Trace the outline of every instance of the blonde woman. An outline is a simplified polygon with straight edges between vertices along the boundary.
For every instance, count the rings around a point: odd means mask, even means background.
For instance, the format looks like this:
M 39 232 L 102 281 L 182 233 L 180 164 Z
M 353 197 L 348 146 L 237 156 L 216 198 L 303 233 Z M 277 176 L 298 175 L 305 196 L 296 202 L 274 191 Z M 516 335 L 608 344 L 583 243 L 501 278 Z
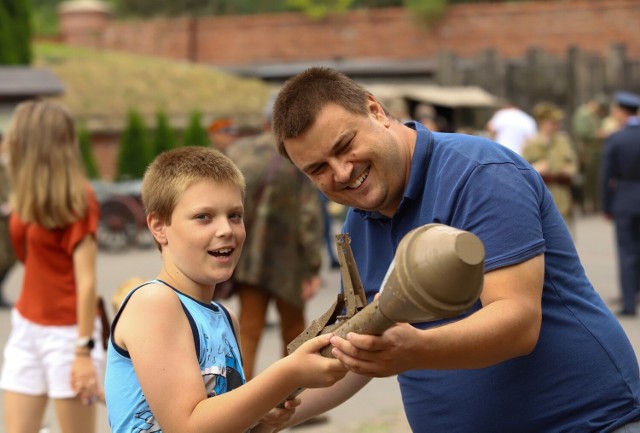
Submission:
M 99 207 L 94 193 L 85 177 L 72 116 L 61 105 L 46 101 L 29 101 L 20 104 L 16 109 L 3 146 L 8 152 L 10 180 L 12 184 L 10 234 L 17 258 L 24 264 L 24 277 L 19 297 L 12 311 L 12 330 L 5 348 L 0 384 L 4 391 L 5 433 L 37 433 L 40 428 L 48 400 L 53 402 L 62 433 L 95 433 L 96 415 L 93 403 L 100 392 L 98 373 L 103 353 L 99 344 L 100 324 L 96 316 L 96 244 L 95 235 L 99 214 Z

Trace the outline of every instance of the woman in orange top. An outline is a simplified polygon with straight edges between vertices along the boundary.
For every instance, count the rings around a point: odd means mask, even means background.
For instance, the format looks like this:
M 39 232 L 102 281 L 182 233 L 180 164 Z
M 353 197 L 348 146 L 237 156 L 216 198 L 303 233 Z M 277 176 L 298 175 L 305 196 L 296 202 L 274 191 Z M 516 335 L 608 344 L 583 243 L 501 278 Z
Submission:
M 46 101 L 27 101 L 17 107 L 6 137 L 12 193 L 11 200 L 10 235 L 17 257 L 25 266 L 21 293 L 12 313 L 12 330 L 5 349 L 0 386 L 4 391 L 5 431 L 9 433 L 39 432 L 48 400 L 53 399 L 62 433 L 95 432 L 96 414 L 93 403 L 100 392 L 98 373 L 101 365 L 102 348 L 94 343 L 101 330 L 96 315 L 96 260 L 97 250 L 95 236 L 99 214 L 97 199 L 85 176 L 72 116 L 61 105 Z

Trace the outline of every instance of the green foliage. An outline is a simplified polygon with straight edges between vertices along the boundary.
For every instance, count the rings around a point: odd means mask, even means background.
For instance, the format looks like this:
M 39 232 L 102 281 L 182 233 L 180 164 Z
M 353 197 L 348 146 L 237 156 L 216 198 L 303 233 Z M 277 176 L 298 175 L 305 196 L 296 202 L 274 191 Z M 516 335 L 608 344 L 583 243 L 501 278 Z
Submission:
M 314 19 L 321 19 L 331 13 L 340 13 L 348 10 L 368 8 L 405 7 L 412 10 L 415 16 L 428 21 L 436 19 L 442 15 L 448 4 L 483 3 L 490 3 L 516 1 L 524 0 L 264 0 L 260 1 L 250 0 L 111 0 L 118 15 L 138 17 L 167 16 L 237 15 L 241 15 L 295 11 L 300 11 Z M 35 2 L 55 2 L 59 0 L 31 0 Z
M 349 10 L 354 0 L 288 0 L 287 4 L 291 7 L 304 13 L 310 18 L 314 20 L 323 20 L 328 14 L 335 13 L 340 13 Z
M 142 17 L 163 16 L 187 16 L 248 14 L 252 14 L 287 11 L 286 0 L 265 0 L 257 2 L 253 0 L 115 0 L 115 7 L 118 15 Z
M 397 7 L 403 5 L 403 0 L 265 0 L 259 1 L 249 0 L 118 0 L 114 0 L 115 9 L 119 15 L 140 17 L 163 16 L 185 16 L 220 15 L 243 15 L 297 11 L 301 11 L 311 17 L 321 18 L 330 13 L 342 12 L 350 9 L 382 7 Z
M 92 147 L 90 135 L 84 124 L 81 124 L 78 128 L 78 137 L 81 154 L 84 164 L 87 176 L 91 179 L 96 179 L 100 177 L 92 150 Z
M 207 132 L 202 124 L 202 114 L 198 111 L 193 111 L 190 117 L 190 121 L 186 131 L 185 131 L 183 139 L 183 145 L 188 146 L 204 146 L 206 147 L 211 145 Z
M 3 0 L 0 0 L 0 64 L 16 64 L 16 57 L 14 50 L 11 19 L 5 6 Z
M 443 5 L 452 4 L 516 2 L 525 0 L 263 0 L 259 1 L 251 0 L 104 0 L 118 16 L 144 18 L 159 16 L 167 16 L 171 17 L 182 16 L 225 15 L 243 15 L 297 11 L 301 11 L 312 17 L 320 18 L 332 13 L 365 8 L 406 7 L 414 11 L 416 16 L 432 18 L 442 13 Z M 33 19 L 34 33 L 40 35 L 54 35 L 58 32 L 57 13 L 58 5 L 65 0 L 1 0 L 6 2 L 17 1 L 28 1 L 33 9 Z M 4 27 L 0 25 L 0 33 Z
M 31 12 L 30 5 L 27 0 L 0 0 L 0 64 L 11 65 L 26 65 L 30 64 L 32 59 L 31 44 Z
M 156 114 L 156 125 L 153 138 L 153 153 L 154 157 L 165 151 L 175 148 L 177 144 L 174 130 L 170 127 L 166 113 L 161 111 Z
M 450 2 L 450 0 L 403 0 L 406 6 L 418 22 L 428 26 L 441 18 L 446 11 L 446 7 Z
M 122 135 L 120 143 L 117 166 L 117 180 L 127 180 L 142 179 L 147 166 L 152 161 L 152 156 L 149 147 L 146 127 L 140 114 L 135 109 L 131 109 L 128 114 L 126 128 Z
M 30 0 L 32 5 L 33 11 L 32 21 L 34 34 L 43 36 L 56 35 L 59 29 L 58 24 L 57 7 L 61 0 Z
M 373 8 L 394 7 L 399 7 L 403 6 L 404 2 L 403 0 L 354 0 L 352 5 L 352 9 L 367 8 Z

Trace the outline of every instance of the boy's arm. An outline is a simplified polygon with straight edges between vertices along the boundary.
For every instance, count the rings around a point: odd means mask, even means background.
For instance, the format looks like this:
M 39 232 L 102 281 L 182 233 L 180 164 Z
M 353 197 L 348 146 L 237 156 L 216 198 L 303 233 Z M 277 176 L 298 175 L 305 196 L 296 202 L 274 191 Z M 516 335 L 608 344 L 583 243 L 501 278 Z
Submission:
M 346 370 L 338 360 L 321 357 L 317 352 L 329 343 L 329 336 L 318 337 L 302 345 L 294 355 L 279 360 L 246 384 L 229 392 L 211 398 L 207 397 L 195 351 L 191 329 L 178 299 L 173 291 L 161 285 L 149 285 L 138 290 L 130 299 L 120 318 L 114 337 L 119 344 L 129 351 L 137 376 L 154 415 L 165 433 L 177 432 L 184 433 L 207 431 L 212 432 L 242 432 L 256 423 L 297 387 L 312 388 L 330 385 L 344 376 Z
M 343 379 L 337 382 L 331 387 L 324 388 L 308 389 L 299 395 L 301 401 L 290 421 L 285 424 L 282 429 L 296 425 L 306 420 L 326 412 L 338 406 L 346 401 L 368 384 L 371 378 L 359 375 L 350 371 Z
M 181 422 L 186 422 L 188 416 L 199 402 L 207 397 L 195 351 L 192 331 L 178 298 L 172 290 L 161 284 L 149 284 L 137 290 L 130 298 L 121 315 L 114 333 L 115 342 L 129 352 L 138 381 L 156 419 L 165 432 L 178 431 Z

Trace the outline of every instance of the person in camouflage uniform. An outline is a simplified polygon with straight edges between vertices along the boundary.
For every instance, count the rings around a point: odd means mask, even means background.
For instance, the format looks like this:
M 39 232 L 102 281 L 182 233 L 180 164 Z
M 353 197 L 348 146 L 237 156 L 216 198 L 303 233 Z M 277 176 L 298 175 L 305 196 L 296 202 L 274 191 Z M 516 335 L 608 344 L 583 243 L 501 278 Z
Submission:
M 320 286 L 321 253 L 324 243 L 321 205 L 317 191 L 309 179 L 278 153 L 275 137 L 270 130 L 270 109 L 267 109 L 263 133 L 253 137 L 241 138 L 227 150 L 227 154 L 237 165 L 244 174 L 246 181 L 245 214 L 244 218 L 247 236 L 243 251 L 234 273 L 235 289 L 240 301 L 240 338 L 244 372 L 248 381 L 254 376 L 256 351 L 265 325 L 267 309 L 270 300 L 274 299 L 279 314 L 283 351 L 286 356 L 286 345 L 303 331 L 306 326 L 304 313 L 305 301 L 315 294 Z
M 580 201 L 585 211 L 597 212 L 601 209 L 600 173 L 604 135 L 603 126 L 603 116 L 606 105 L 604 101 L 598 98 L 594 98 L 576 108 L 572 121 L 572 131 L 575 139 L 576 149 L 579 158 L 581 179 L 582 184 L 579 190 Z
M 567 133 L 559 130 L 561 121 L 565 114 L 552 103 L 542 102 L 534 107 L 533 113 L 538 125 L 538 134 L 524 145 L 522 156 L 540 173 L 551 193 L 556 205 L 570 230 L 573 225 L 573 211 L 572 180 L 578 170 L 578 158 Z

